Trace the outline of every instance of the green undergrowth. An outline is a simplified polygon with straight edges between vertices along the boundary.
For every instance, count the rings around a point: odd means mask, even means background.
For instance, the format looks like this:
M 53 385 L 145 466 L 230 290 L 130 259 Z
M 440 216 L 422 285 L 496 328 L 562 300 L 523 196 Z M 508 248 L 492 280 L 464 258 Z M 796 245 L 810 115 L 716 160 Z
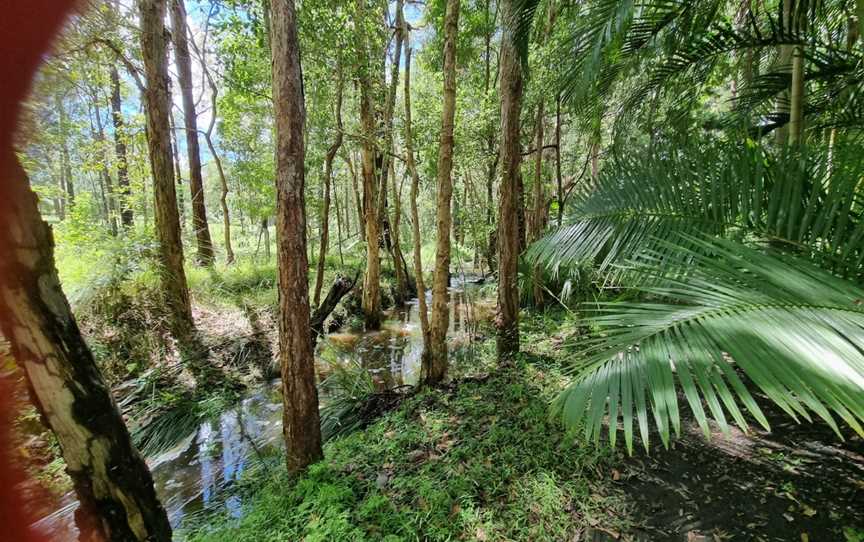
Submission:
M 548 405 L 565 382 L 554 359 L 543 354 L 556 348 L 552 318 L 535 317 L 524 331 L 532 352 L 521 357 L 511 368 L 499 369 L 491 362 L 492 340 L 484 342 L 484 359 L 473 376 L 456 380 L 446 388 L 424 390 L 403 400 L 402 404 L 363 430 L 330 441 L 325 447 L 325 459 L 295 481 L 289 480 L 280 463 L 243 481 L 239 489 L 245 503 L 241 519 L 216 514 L 201 518 L 181 535 L 192 541 L 368 540 L 569 540 L 601 521 L 610 528 L 621 527 L 616 496 L 595 482 L 614 460 L 613 453 L 582 444 L 566 435 L 558 423 L 548 417 Z

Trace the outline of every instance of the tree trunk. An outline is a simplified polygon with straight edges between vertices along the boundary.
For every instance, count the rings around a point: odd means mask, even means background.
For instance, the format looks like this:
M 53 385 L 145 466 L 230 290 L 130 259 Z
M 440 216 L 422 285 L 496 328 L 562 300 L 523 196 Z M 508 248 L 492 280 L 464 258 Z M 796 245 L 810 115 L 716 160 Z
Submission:
M 61 287 L 55 266 L 51 228 L 39 216 L 36 198 L 17 159 L 9 153 L 0 163 L 8 164 L 0 175 L 0 250 L 5 255 L 0 261 L 0 328 L 11 345 L 13 354 L 27 378 L 31 396 L 44 421 L 55 434 L 80 504 L 75 515 L 81 541 L 124 540 L 171 541 L 171 531 L 167 516 L 156 496 L 151 476 L 143 459 L 134 448 L 121 416 L 82 336 Z
M 116 237 L 118 233 L 117 220 L 117 215 L 116 201 L 111 177 L 107 165 L 109 161 L 107 145 L 101 115 L 101 111 L 98 105 L 98 98 L 94 92 L 93 99 L 94 109 L 94 113 L 96 124 L 96 135 L 101 147 L 103 163 L 100 171 L 105 188 L 108 220 L 112 235 Z
M 403 0 L 398 0 L 395 13 L 396 19 L 394 34 L 395 41 L 393 58 L 391 64 L 390 80 L 383 121 L 384 145 L 381 157 L 379 200 L 379 220 L 383 225 L 387 220 L 386 208 L 387 204 L 387 186 L 390 173 L 391 154 L 393 150 L 393 119 L 395 107 L 396 94 L 398 85 L 400 62 L 403 37 Z
M 333 202 L 335 210 L 337 231 L 337 249 L 340 260 L 340 265 L 344 267 L 344 259 L 342 247 L 343 241 L 343 220 L 340 203 L 341 198 L 339 194 L 338 185 L 333 190 Z
M 212 265 L 214 260 L 213 246 L 207 220 L 198 137 L 197 118 L 193 94 L 192 70 L 187 37 L 186 9 L 182 0 L 171 0 L 172 35 L 174 46 L 174 53 L 184 112 L 184 119 L 189 167 L 189 184 L 191 193 L 192 215 L 192 222 L 197 244 L 197 260 L 199 264 L 206 266 Z
M 413 236 L 413 264 L 417 289 L 418 307 L 423 343 L 423 351 L 421 355 L 421 366 L 426 368 L 429 364 L 430 344 L 430 336 L 426 296 L 421 257 L 421 242 L 419 216 L 417 202 L 419 187 L 419 177 L 414 157 L 411 114 L 410 85 L 411 49 L 409 43 L 409 34 L 405 32 L 405 62 L 404 91 L 403 96 L 405 108 L 405 122 L 404 129 L 406 164 L 411 176 L 411 187 L 410 202 Z
M 185 201 L 184 199 L 182 171 L 179 159 L 179 147 L 177 137 L 176 123 L 174 116 L 173 107 L 169 113 L 170 124 L 171 146 L 173 161 L 173 167 L 175 182 L 175 190 L 178 200 L 177 204 L 179 216 L 179 221 L 181 232 L 185 231 Z
M 360 115 L 362 136 L 361 157 L 361 164 L 363 188 L 363 206 L 366 248 L 366 265 L 361 303 L 366 329 L 379 329 L 381 320 L 380 277 L 380 252 L 379 237 L 380 233 L 379 222 L 378 198 L 384 196 L 378 194 L 378 184 L 375 173 L 376 132 L 375 127 L 372 80 L 372 68 L 370 60 L 371 53 L 366 45 L 367 39 L 365 35 L 361 39 L 363 45 L 359 50 L 359 61 L 361 73 L 359 77 L 360 97 Z M 358 3 L 357 21 L 365 21 L 365 8 L 362 1 Z M 362 23 L 360 28 L 366 28 Z
M 792 62 L 792 74 L 790 108 L 789 135 L 789 143 L 795 145 L 799 144 L 802 140 L 804 123 L 803 112 L 804 101 L 805 61 L 804 54 L 802 46 L 797 46 L 794 51 Z
M 358 233 L 362 235 L 364 220 L 363 203 L 361 199 L 356 171 L 350 153 L 346 152 L 342 156 L 348 167 L 351 178 L 351 186 L 355 202 L 358 220 Z
M 320 247 L 318 261 L 313 305 L 318 308 L 322 288 L 326 254 L 328 249 L 329 235 L 329 216 L 331 197 L 332 166 L 336 155 L 343 142 L 343 129 L 341 112 L 342 104 L 343 83 L 341 69 L 341 64 L 337 64 L 336 114 L 336 133 L 334 142 L 327 151 L 325 159 L 324 192 L 321 227 Z
M 310 323 L 308 288 L 308 264 L 306 248 L 306 223 L 304 193 L 305 173 L 305 155 L 304 140 L 305 110 L 294 0 L 271 0 L 271 48 L 276 147 L 275 160 L 277 195 L 277 228 L 279 295 L 279 353 L 282 377 L 283 399 L 283 430 L 286 446 L 286 462 L 289 473 L 296 474 L 323 457 L 312 343 L 309 339 Z
M 539 239 L 542 234 L 544 223 L 543 217 L 545 208 L 545 199 L 542 176 L 544 133 L 544 116 L 545 110 L 543 102 L 538 105 L 535 129 L 535 151 L 534 176 L 531 221 L 529 235 L 529 242 L 533 242 Z M 542 308 L 544 303 L 544 294 L 541 276 L 542 268 L 538 264 L 532 271 L 533 300 L 535 308 Z
M 430 332 L 431 339 L 430 360 L 428 371 L 422 371 L 427 383 L 432 384 L 440 383 L 446 375 L 448 364 L 447 331 L 449 326 L 448 291 L 450 269 L 451 231 L 451 203 L 453 188 L 451 175 L 453 163 L 454 129 L 456 90 L 456 46 L 460 0 L 447 0 L 444 27 L 445 34 L 443 76 L 444 74 L 442 117 L 437 168 L 437 228 L 436 261 L 434 273 L 431 323 Z
M 400 181 L 398 191 L 395 173 L 394 161 L 390 161 L 392 199 L 393 203 L 393 216 L 391 222 L 391 237 L 395 277 L 396 286 L 395 284 L 394 300 L 396 305 L 402 307 L 408 298 L 408 274 L 401 248 L 400 232 L 401 220 L 401 206 L 402 184 Z
M 805 60 L 803 44 L 794 47 L 792 53 L 792 70 L 790 99 L 789 143 L 793 145 L 799 145 L 803 139 L 805 94 Z M 800 1 L 795 3 L 797 9 L 794 15 L 794 20 L 797 21 L 796 29 L 803 34 L 806 29 L 807 20 L 805 10 L 806 2 Z
M 155 224 L 160 247 L 160 274 L 162 289 L 169 315 L 172 332 L 181 345 L 191 343 L 194 327 L 185 272 L 183 266 L 184 260 L 173 175 L 172 157 L 169 128 L 169 113 L 171 101 L 168 90 L 168 77 L 164 20 L 167 0 L 140 0 L 139 4 L 141 19 L 141 49 L 147 83 L 145 95 L 147 126 L 147 137 L 154 189 Z
M 198 55 L 201 67 L 210 89 L 210 96 L 211 106 L 209 126 L 203 134 L 217 169 L 220 180 L 220 204 L 223 222 L 223 236 L 226 254 L 226 264 L 231 265 L 235 260 L 232 244 L 230 214 L 227 202 L 229 189 L 223 165 L 212 139 L 212 135 L 218 115 L 218 95 L 219 89 L 214 80 L 208 66 L 206 58 L 206 51 L 199 50 L 193 40 L 189 42 Z
M 261 231 L 263 234 L 265 253 L 265 262 L 269 262 L 271 258 L 270 245 L 269 223 L 269 219 L 266 217 L 262 219 L 261 226 Z
M 64 207 L 66 211 L 71 211 L 75 203 L 75 189 L 72 174 L 71 162 L 68 145 L 69 131 L 69 121 L 67 111 L 62 97 L 56 96 L 56 102 L 59 118 L 61 145 L 61 175 L 66 201 Z
M 125 134 L 119 74 L 116 67 L 113 63 L 110 68 L 112 121 L 114 129 L 115 151 L 117 163 L 117 178 L 120 214 L 122 227 L 129 229 L 134 225 L 134 215 L 131 205 L 131 193 L 128 175 L 127 150 L 125 139 Z
M 792 11 L 796 3 L 796 0 L 781 0 L 780 4 L 781 12 L 781 32 L 784 37 L 789 37 L 792 33 Z M 781 71 L 791 73 L 792 69 L 792 59 L 794 46 L 790 45 L 781 45 L 777 61 L 777 64 Z M 790 114 L 790 93 L 788 88 L 781 92 L 776 101 L 776 106 L 779 117 L 778 121 L 784 122 L 784 118 Z M 789 123 L 782 125 L 775 130 L 775 140 L 777 144 L 782 145 L 788 143 L 789 133 Z
M 518 261 L 520 242 L 520 232 L 518 219 L 519 209 L 522 205 L 519 196 L 521 150 L 520 145 L 520 119 L 523 88 L 522 71 L 511 25 L 514 0 L 502 0 L 502 19 L 506 22 L 501 41 L 500 84 L 502 136 L 501 149 L 502 171 L 499 204 L 497 239 L 498 245 L 498 298 L 495 322 L 497 334 L 496 346 L 500 361 L 506 361 L 519 351 L 518 313 L 519 309 L 518 274 Z
M 486 138 L 487 151 L 488 157 L 486 183 L 486 215 L 487 237 L 485 248 L 487 262 L 491 273 L 496 269 L 496 260 L 497 238 L 495 227 L 494 184 L 497 172 L 500 153 L 496 146 L 497 132 L 493 121 L 490 117 Z M 491 41 L 498 17 L 499 6 L 496 5 L 496 12 L 490 21 L 490 0 L 486 0 L 484 14 L 487 30 L 485 35 L 484 74 L 484 97 L 488 100 L 492 86 L 491 69 Z
M 557 195 L 558 211 L 557 224 L 559 228 L 563 226 L 563 222 L 565 202 L 561 162 L 561 94 L 559 93 L 556 98 L 556 115 L 555 138 L 556 181 L 557 185 Z

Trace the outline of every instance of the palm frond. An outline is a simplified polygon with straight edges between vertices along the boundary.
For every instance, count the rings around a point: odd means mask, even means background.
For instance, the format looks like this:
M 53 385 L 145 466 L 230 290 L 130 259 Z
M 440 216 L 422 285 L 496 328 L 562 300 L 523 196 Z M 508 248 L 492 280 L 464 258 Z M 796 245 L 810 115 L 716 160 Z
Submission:
M 728 426 L 727 416 L 746 432 L 749 426 L 744 411 L 768 430 L 768 421 L 746 386 L 745 377 L 795 420 L 811 420 L 813 413 L 839 432 L 835 415 L 861 435 L 864 411 L 864 290 L 800 258 L 756 250 L 734 241 L 689 236 L 678 243 L 666 243 L 671 250 L 688 253 L 689 266 L 664 272 L 657 286 L 641 289 L 653 301 L 601 304 L 592 310 L 592 320 L 603 332 L 579 346 L 576 381 L 555 401 L 554 410 L 571 429 L 582 426 L 587 439 L 599 440 L 604 419 L 608 414 L 609 442 L 615 446 L 620 418 L 627 448 L 632 453 L 635 418 L 643 445 L 649 447 L 649 413 L 664 445 L 668 445 L 672 433 L 680 433 L 679 389 L 702 430 L 709 436 L 708 413 L 724 431 Z M 664 256 L 655 254 L 636 265 L 636 271 L 657 275 L 657 259 Z
M 681 234 L 737 235 L 742 238 L 748 236 L 781 245 L 787 250 L 819 262 L 840 275 L 859 277 L 864 256 L 864 224 L 860 194 L 862 155 L 856 148 L 839 146 L 829 153 L 821 149 L 788 149 L 769 151 L 751 142 L 741 145 L 716 142 L 699 146 L 661 147 L 646 159 L 640 152 L 633 152 L 608 167 L 595 182 L 586 183 L 578 189 L 570 206 L 573 222 L 533 244 L 526 255 L 528 262 L 553 266 L 596 261 L 602 270 L 613 272 L 620 269 L 612 266 L 634 258 L 641 252 L 650 251 L 675 261 L 688 253 L 669 249 L 663 242 Z

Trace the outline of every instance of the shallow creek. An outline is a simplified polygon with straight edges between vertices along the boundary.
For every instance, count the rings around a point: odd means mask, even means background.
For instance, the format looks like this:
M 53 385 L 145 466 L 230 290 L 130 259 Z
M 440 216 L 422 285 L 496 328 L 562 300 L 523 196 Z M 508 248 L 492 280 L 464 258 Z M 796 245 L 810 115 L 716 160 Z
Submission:
M 237 406 L 204 423 L 191 435 L 171 450 L 147 459 L 153 476 L 156 490 L 175 529 L 182 526 L 184 519 L 206 508 L 225 507 L 230 514 L 239 516 L 242 511 L 241 498 L 226 491 L 246 469 L 251 468 L 259 457 L 275 451 L 281 446 L 281 405 L 280 382 L 276 380 L 248 393 Z M 326 376 L 330 363 L 357 364 L 366 369 L 379 389 L 416 384 L 419 377 L 422 342 L 419 319 L 418 300 L 414 299 L 403 308 L 387 311 L 380 331 L 364 332 L 344 328 L 320 340 L 316 353 L 316 364 L 319 380 Z M 478 276 L 453 276 L 450 292 L 450 341 L 457 344 L 470 342 L 477 331 L 478 324 L 489 319 L 494 309 L 494 301 L 481 295 Z M 73 542 L 78 537 L 73 515 L 78 503 L 72 492 L 61 498 L 53 512 L 37 522 L 34 526 L 52 540 Z M 431 292 L 426 296 L 431 307 Z

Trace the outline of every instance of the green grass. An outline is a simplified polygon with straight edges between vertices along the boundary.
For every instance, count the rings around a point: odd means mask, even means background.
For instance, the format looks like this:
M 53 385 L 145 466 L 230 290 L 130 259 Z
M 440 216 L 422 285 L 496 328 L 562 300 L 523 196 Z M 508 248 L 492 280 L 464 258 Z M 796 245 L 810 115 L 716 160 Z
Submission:
M 584 526 L 602 521 L 609 526 L 609 511 L 616 508 L 616 500 L 593 482 L 614 457 L 610 453 L 583 445 L 566 436 L 559 424 L 548 418 L 548 403 L 560 389 L 562 378 L 553 359 L 538 354 L 551 347 L 547 322 L 535 321 L 526 338 L 540 349 L 522 358 L 513 368 L 498 370 L 491 359 L 491 340 L 483 344 L 485 365 L 473 368 L 489 371 L 489 377 L 463 380 L 449 388 L 421 391 L 362 431 L 331 441 L 325 448 L 325 459 L 294 482 L 283 473 L 281 463 L 244 481 L 240 489 L 247 494 L 243 518 L 233 519 L 218 515 L 205 517 L 196 530 L 181 533 L 193 541 L 359 540 L 568 540 Z

